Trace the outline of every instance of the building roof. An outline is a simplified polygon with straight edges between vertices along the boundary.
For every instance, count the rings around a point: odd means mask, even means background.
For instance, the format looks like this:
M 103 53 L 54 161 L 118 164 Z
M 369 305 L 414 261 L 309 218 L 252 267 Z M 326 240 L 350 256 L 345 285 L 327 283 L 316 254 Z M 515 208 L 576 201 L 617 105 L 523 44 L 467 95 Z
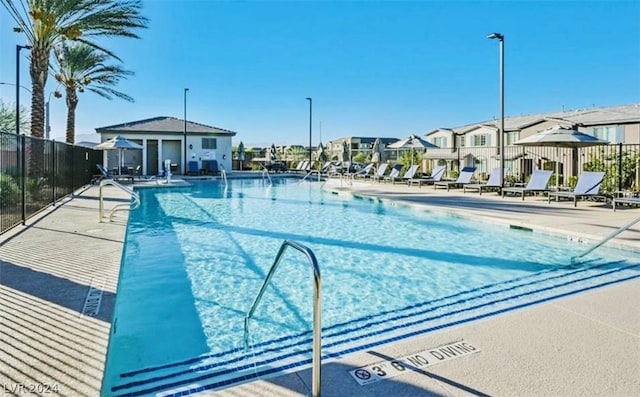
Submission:
M 96 133 L 125 133 L 129 134 L 142 133 L 171 134 L 184 133 L 185 129 L 185 120 L 176 118 L 163 116 L 158 117 L 129 122 L 108 126 L 96 128 Z M 232 136 L 236 136 L 236 132 L 186 120 L 186 126 L 188 134 L 210 134 Z
M 351 140 L 358 139 L 362 143 L 369 143 L 373 144 L 376 139 L 380 139 L 381 143 L 386 145 L 397 141 L 401 139 L 396 137 L 395 138 L 383 137 L 343 137 L 341 138 L 334 139 L 326 142 L 329 143 L 340 143 L 345 142 Z
M 572 110 L 526 115 L 505 117 L 505 131 L 517 131 L 544 121 L 554 121 L 560 124 L 565 124 L 572 127 L 577 126 L 590 126 L 631 123 L 640 123 L 640 103 L 626 105 L 606 107 Z M 462 134 L 477 127 L 482 125 L 489 126 L 496 128 L 500 122 L 499 118 L 465 125 L 453 128 L 439 128 L 424 134 L 428 136 L 439 131 L 446 130 L 450 130 L 454 133 L 458 134 Z

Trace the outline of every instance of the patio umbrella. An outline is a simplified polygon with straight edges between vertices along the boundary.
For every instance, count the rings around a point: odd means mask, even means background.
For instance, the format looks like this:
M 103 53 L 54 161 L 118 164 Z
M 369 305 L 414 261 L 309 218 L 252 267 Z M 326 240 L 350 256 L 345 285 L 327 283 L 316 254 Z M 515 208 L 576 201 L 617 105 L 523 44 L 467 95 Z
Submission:
M 384 161 L 384 157 L 382 152 L 381 149 L 381 142 L 379 138 L 378 139 L 377 137 L 372 146 L 372 153 L 371 162 L 378 164 L 379 163 Z
M 270 156 L 269 158 L 272 163 L 275 162 L 276 158 L 276 148 L 274 144 L 273 143 L 270 149 Z
M 559 185 L 558 170 L 559 147 L 572 148 L 576 148 L 610 144 L 608 142 L 576 130 L 558 125 L 548 129 L 514 142 L 514 145 L 529 146 L 537 146 L 556 147 L 556 160 L 555 164 L 556 182 L 556 189 Z
M 320 142 L 317 149 L 317 155 L 318 161 L 325 161 L 326 156 L 324 148 L 321 142 Z
M 416 149 L 421 149 L 425 150 L 429 148 L 437 148 L 439 147 L 413 134 L 406 138 L 395 142 L 387 146 L 388 148 L 402 149 L 411 149 L 412 157 L 411 156 L 413 166 L 413 151 Z
M 242 141 L 239 143 L 238 150 L 238 158 L 240 165 L 240 170 L 244 169 L 243 168 L 243 162 L 245 158 L 245 150 L 243 142 Z
M 341 158 L 340 160 L 344 162 L 349 160 L 349 153 L 348 146 L 346 140 L 342 142 L 342 149 Z
M 136 143 L 125 138 L 120 136 L 117 136 L 99 144 L 95 147 L 96 149 L 109 150 L 118 150 L 119 154 L 119 159 L 118 174 L 121 174 L 123 163 L 123 150 L 129 150 L 134 149 L 139 150 L 143 149 L 143 146 Z

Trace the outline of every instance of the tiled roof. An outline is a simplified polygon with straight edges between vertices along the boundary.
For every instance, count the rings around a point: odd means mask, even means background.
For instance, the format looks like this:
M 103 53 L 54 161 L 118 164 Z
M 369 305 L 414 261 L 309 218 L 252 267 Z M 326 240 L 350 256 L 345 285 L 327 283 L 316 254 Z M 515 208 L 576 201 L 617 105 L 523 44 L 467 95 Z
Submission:
M 156 117 L 104 127 L 95 128 L 97 133 L 113 132 L 140 133 L 183 133 L 185 126 L 185 120 L 172 117 Z M 236 132 L 198 123 L 187 121 L 187 132 L 191 134 L 195 133 L 224 135 L 235 136 Z

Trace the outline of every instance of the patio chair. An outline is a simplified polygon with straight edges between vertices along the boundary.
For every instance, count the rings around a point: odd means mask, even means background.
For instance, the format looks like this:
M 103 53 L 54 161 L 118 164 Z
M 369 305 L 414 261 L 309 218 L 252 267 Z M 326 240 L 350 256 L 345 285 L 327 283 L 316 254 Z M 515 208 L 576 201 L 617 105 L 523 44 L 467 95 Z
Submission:
M 95 183 L 99 182 L 104 179 L 110 179 L 116 181 L 127 180 L 134 184 L 134 176 L 130 174 L 120 175 L 114 175 L 110 172 L 101 164 L 96 164 L 97 169 L 99 170 L 100 174 L 95 176 L 92 181 Z
M 202 164 L 204 173 L 208 174 L 217 175 L 220 173 L 217 160 L 202 160 Z
M 614 197 L 612 202 L 613 210 L 615 211 L 617 205 L 622 203 L 640 206 L 640 197 Z
M 499 190 L 501 188 L 500 181 L 500 166 L 492 170 L 486 183 L 471 183 L 463 185 L 463 193 L 466 193 L 466 189 L 473 190 L 477 190 L 481 196 L 483 190 L 495 189 Z M 508 169 L 504 168 L 504 177 L 506 177 L 508 173 Z
M 470 183 L 473 175 L 476 169 L 475 167 L 464 167 L 461 171 L 458 177 L 455 181 L 438 181 L 434 182 L 434 189 L 437 189 L 439 186 L 446 187 L 447 191 L 449 191 L 451 187 L 460 187 Z
M 604 178 L 605 172 L 590 172 L 586 171 L 581 174 L 573 191 L 552 191 L 548 193 L 548 202 L 551 203 L 551 197 L 555 196 L 558 202 L 560 197 L 565 197 L 572 198 L 574 203 L 574 207 L 577 207 L 577 203 L 578 199 L 586 197 L 594 197 L 599 195 L 600 188 Z
M 200 173 L 199 167 L 197 161 L 190 161 L 188 162 L 187 175 L 199 175 Z
M 401 183 L 406 182 L 414 177 L 416 172 L 417 172 L 419 166 L 417 165 L 412 165 L 405 173 L 402 177 L 395 177 L 391 179 L 391 182 L 395 184 L 396 182 Z
M 412 178 L 408 180 L 408 185 L 414 184 L 418 184 L 419 188 L 423 184 L 432 184 L 441 180 L 444 175 L 446 169 L 446 165 L 441 165 L 433 168 L 430 176 L 423 178 Z
M 522 195 L 522 200 L 524 201 L 526 193 L 548 192 L 549 191 L 547 187 L 553 171 L 547 170 L 534 170 L 529 181 L 525 187 L 508 187 L 502 188 L 502 197 L 504 198 L 505 194 L 509 192 L 518 194 Z
M 382 178 L 382 181 L 393 181 L 394 179 L 399 177 L 401 169 L 402 169 L 403 165 L 401 164 L 395 164 L 390 172 L 390 174 Z
M 378 167 L 375 173 L 372 175 L 370 179 L 379 181 L 383 178 L 387 168 L 388 168 L 388 163 L 383 163 L 378 166 Z
M 374 163 L 368 163 L 364 168 L 359 171 L 352 174 L 351 175 L 355 178 L 368 178 L 371 171 L 373 169 Z

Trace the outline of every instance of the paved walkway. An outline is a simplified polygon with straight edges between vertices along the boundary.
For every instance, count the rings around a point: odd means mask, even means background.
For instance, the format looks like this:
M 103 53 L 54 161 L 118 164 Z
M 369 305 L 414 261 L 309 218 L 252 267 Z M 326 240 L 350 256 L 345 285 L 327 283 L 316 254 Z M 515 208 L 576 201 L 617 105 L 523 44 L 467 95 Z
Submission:
M 350 356 L 323 366 L 322 392 L 324 396 L 373 396 L 546 395 L 569 396 L 596 395 L 619 396 L 640 395 L 640 283 L 640 279 L 623 283 L 432 333 Z M 16 395 L 31 390 L 47 395 L 97 396 L 100 389 L 125 231 L 126 213 L 120 213 L 112 223 L 98 223 L 97 187 L 91 187 L 75 198 L 63 202 L 34 219 L 4 235 L 0 241 L 0 395 Z M 371 195 L 440 211 L 450 211 L 530 227 L 538 231 L 568 235 L 588 240 L 600 238 L 640 214 L 640 210 L 625 208 L 615 212 L 597 203 L 580 202 L 577 209 L 569 203 L 548 203 L 539 198 L 500 198 L 492 194 L 462 193 L 398 185 L 361 183 L 349 184 L 334 179 L 326 186 L 339 192 Z M 360 387 L 349 374 L 349 370 L 434 349 L 453 342 L 467 343 L 477 349 L 475 353 L 425 368 L 409 368 L 393 378 Z M 305 396 L 311 388 L 310 370 L 254 382 L 212 394 L 230 396 Z M 640 224 L 616 238 L 612 243 L 640 248 Z M 109 186 L 106 209 L 129 200 L 125 193 Z M 102 291 L 101 306 L 94 317 L 96 291 Z

